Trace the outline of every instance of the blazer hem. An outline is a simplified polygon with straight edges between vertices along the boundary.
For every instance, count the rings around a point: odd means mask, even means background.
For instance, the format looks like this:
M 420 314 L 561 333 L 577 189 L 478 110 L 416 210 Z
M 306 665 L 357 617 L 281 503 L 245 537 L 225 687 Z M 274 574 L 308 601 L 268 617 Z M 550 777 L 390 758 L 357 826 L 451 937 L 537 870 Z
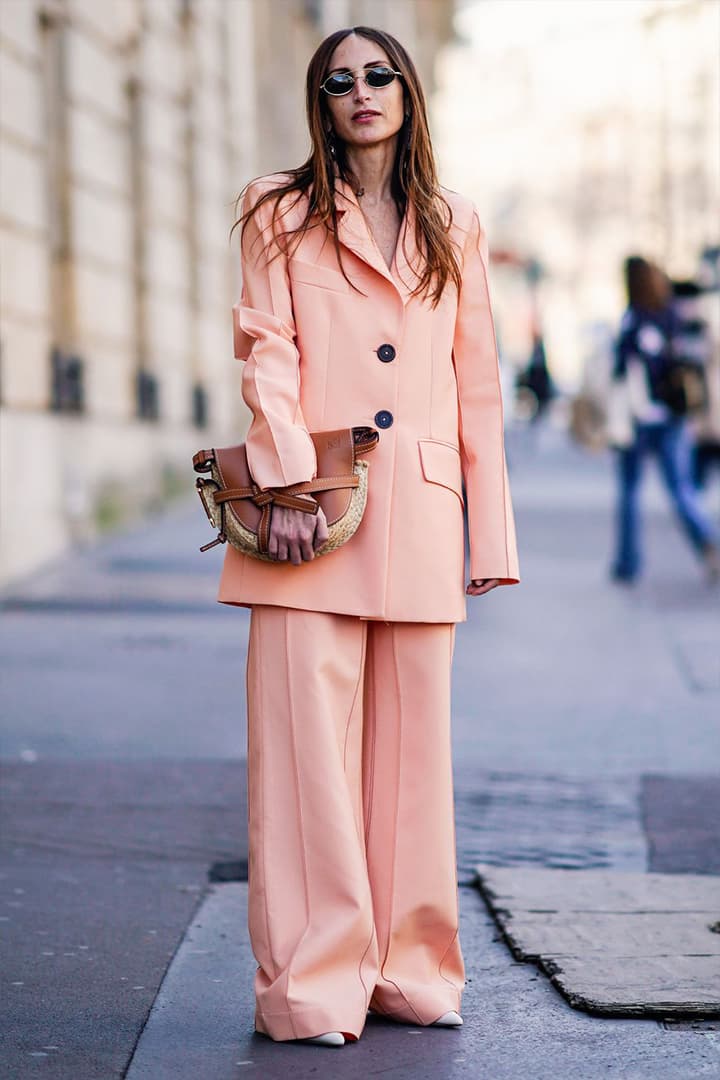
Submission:
M 434 611 L 432 615 L 420 612 L 409 615 L 404 613 L 382 612 L 369 612 L 351 608 L 338 609 L 337 605 L 332 606 L 282 603 L 277 600 L 234 600 L 223 598 L 217 598 L 218 603 L 249 608 L 256 606 L 274 606 L 291 608 L 297 610 L 319 611 L 334 614 L 354 616 L 367 621 L 434 623 L 446 624 L 463 622 L 467 620 L 467 608 L 460 614 L 456 613 L 449 613 L 443 616 Z

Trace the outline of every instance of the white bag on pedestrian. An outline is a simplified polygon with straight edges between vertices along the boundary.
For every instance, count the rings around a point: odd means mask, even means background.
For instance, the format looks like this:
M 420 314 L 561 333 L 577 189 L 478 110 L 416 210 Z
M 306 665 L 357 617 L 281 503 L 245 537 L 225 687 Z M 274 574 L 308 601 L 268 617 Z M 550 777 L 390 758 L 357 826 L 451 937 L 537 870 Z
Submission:
M 609 445 L 616 447 L 626 447 L 632 444 L 634 436 L 633 425 L 633 413 L 630 389 L 626 378 L 618 379 L 610 378 L 607 392 L 606 429 L 606 438 Z

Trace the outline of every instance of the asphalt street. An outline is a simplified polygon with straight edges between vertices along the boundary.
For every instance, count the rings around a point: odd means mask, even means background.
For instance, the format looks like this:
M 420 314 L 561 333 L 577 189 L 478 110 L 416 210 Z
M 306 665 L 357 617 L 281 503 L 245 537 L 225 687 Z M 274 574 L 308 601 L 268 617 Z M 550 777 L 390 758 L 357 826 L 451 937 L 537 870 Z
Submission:
M 4 1030 L 0 1066 L 9 1077 L 193 1079 L 235 1076 L 249 1069 L 264 1077 L 377 1075 L 452 1077 L 466 1072 L 491 1079 L 556 1076 L 684 1079 L 720 1076 L 720 1021 L 598 1018 L 571 1008 L 533 964 L 515 962 L 473 882 L 476 865 L 720 875 L 720 767 L 718 638 L 720 590 L 709 588 L 666 505 L 655 474 L 648 475 L 645 496 L 647 575 L 630 589 L 608 582 L 613 490 L 610 455 L 590 455 L 570 445 L 560 429 L 509 432 L 508 446 L 523 582 L 469 602 L 470 618 L 458 631 L 454 670 L 454 747 L 463 944 L 469 973 L 462 1031 L 418 1030 L 371 1021 L 361 1042 L 340 1051 L 274 1044 L 252 1033 L 252 962 L 244 922 L 246 852 L 243 684 L 248 612 L 214 602 L 222 551 L 197 552 L 211 530 L 193 494 L 163 515 L 88 549 L 7 590 L 2 598 L 2 686 L 0 918 Z M 709 491 L 708 507 L 720 518 L 720 491 Z

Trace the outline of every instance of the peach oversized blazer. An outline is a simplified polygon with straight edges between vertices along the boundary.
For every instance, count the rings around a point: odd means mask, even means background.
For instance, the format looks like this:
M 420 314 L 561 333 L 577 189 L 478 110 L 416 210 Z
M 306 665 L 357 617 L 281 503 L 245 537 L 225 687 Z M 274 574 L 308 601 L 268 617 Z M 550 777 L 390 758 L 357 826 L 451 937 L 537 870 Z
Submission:
M 227 546 L 217 601 L 238 605 L 270 604 L 392 621 L 456 622 L 465 620 L 463 479 L 467 497 L 471 578 L 498 578 L 506 585 L 520 581 L 503 437 L 503 419 L 498 360 L 487 277 L 487 239 L 471 200 L 443 188 L 454 218 L 450 233 L 462 252 L 463 276 L 460 296 L 450 283 L 437 306 L 410 294 L 417 280 L 412 268 L 416 254 L 413 206 L 404 217 L 391 270 L 374 242 L 352 188 L 338 177 L 335 188 L 339 243 L 347 275 L 360 291 L 353 290 L 340 271 L 331 235 L 324 227 L 310 228 L 289 257 L 281 254 L 269 264 L 271 199 L 249 223 L 242 241 L 242 296 L 233 308 L 235 357 L 243 361 L 242 394 L 253 415 L 246 444 L 251 471 L 261 487 L 283 486 L 312 478 L 317 464 L 309 432 L 369 424 L 380 430 L 380 443 L 369 456 L 369 491 L 365 513 L 357 533 L 337 551 L 298 566 L 257 561 Z M 287 196 L 281 205 L 281 229 L 292 229 L 304 218 L 305 197 L 293 208 Z M 285 176 L 276 174 L 254 181 L 246 193 L 244 208 Z

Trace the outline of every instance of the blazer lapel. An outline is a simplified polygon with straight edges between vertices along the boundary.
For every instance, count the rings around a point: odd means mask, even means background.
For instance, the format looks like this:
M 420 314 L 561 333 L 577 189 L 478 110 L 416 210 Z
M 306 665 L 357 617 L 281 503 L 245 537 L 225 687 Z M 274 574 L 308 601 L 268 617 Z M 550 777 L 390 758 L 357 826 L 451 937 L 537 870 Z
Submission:
M 419 256 L 415 235 L 416 217 L 414 205 L 409 202 L 406 211 L 400 230 L 395 256 L 395 264 L 397 275 L 397 283 L 403 299 L 403 303 L 407 303 L 413 290 L 419 282 L 419 275 L 417 271 Z
M 415 214 L 410 204 L 401 225 L 394 260 L 395 274 L 391 271 L 370 232 L 354 192 L 348 183 L 340 178 L 335 179 L 335 202 L 337 214 L 339 242 L 379 273 L 396 288 L 405 304 L 417 280 L 411 267 L 417 254 L 414 235 Z
M 396 284 L 388 267 L 368 228 L 354 192 L 348 183 L 338 178 L 335 183 L 335 202 L 337 214 L 338 241 L 350 250 L 394 285 Z

